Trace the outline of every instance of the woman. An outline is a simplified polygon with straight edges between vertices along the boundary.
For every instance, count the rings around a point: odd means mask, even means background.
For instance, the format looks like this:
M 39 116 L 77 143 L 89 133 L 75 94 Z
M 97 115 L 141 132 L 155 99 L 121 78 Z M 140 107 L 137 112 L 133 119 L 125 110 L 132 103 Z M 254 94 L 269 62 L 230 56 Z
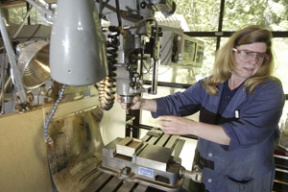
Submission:
M 203 181 L 204 191 L 215 192 L 232 192 L 236 191 L 259 192 L 271 192 L 273 186 L 274 172 L 274 161 L 273 157 L 275 140 L 278 135 L 278 122 L 281 116 L 284 103 L 284 96 L 281 82 L 276 78 L 271 76 L 273 68 L 273 55 L 271 49 L 271 43 L 272 37 L 271 32 L 259 26 L 249 26 L 233 34 L 228 41 L 219 51 L 215 63 L 212 75 L 196 83 L 183 92 L 156 99 L 146 99 L 135 97 L 131 109 L 151 110 L 153 118 L 159 117 L 161 126 L 166 134 L 189 135 L 194 135 L 199 137 L 193 164 L 201 168 L 203 175 Z M 199 123 L 184 117 L 200 111 Z M 122 104 L 122 108 L 126 108 L 126 104 Z M 121 104 L 121 97 L 117 99 Z

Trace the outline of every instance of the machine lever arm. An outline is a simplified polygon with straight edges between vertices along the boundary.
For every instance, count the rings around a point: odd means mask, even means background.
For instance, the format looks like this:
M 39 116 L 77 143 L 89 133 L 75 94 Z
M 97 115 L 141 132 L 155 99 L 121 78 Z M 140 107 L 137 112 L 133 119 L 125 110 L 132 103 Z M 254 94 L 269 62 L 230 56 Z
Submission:
M 185 169 L 180 169 L 180 175 L 185 176 L 183 177 L 188 178 L 194 181 L 194 182 L 201 183 L 202 183 L 202 172 L 198 170 L 191 171 L 183 170 Z

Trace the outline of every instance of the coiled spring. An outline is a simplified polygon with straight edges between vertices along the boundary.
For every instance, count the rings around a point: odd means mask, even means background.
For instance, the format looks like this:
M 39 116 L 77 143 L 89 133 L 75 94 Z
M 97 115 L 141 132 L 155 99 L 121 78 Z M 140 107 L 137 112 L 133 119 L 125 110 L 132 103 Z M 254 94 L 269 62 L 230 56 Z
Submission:
M 114 26 L 109 26 L 109 34 L 107 35 L 106 48 L 108 63 L 108 75 L 104 80 L 100 81 L 97 85 L 98 86 L 99 98 L 100 105 L 103 110 L 110 110 L 113 106 L 115 98 L 116 86 L 116 71 L 117 67 L 114 65 L 117 64 L 118 51 L 118 48 L 120 43 L 119 38 L 120 31 L 118 27 Z

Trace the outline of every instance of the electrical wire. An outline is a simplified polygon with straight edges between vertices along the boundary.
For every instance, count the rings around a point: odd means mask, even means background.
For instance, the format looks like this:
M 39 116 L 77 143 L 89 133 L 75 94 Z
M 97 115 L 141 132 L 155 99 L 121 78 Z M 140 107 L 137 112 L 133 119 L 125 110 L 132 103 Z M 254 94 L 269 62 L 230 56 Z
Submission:
M 122 27 L 122 22 L 120 14 L 120 9 L 119 0 L 115 0 L 116 6 L 116 11 L 118 22 L 118 26 L 119 28 Z

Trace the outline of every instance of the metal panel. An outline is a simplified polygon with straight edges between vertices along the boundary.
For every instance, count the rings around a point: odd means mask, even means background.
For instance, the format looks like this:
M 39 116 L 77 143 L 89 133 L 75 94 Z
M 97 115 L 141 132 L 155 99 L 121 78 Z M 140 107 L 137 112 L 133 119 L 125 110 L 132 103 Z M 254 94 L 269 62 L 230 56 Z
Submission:
M 99 191 L 102 192 L 109 192 L 116 191 L 119 187 L 120 186 L 122 185 L 122 180 L 120 180 L 115 177 L 114 177 L 109 181 L 109 185 L 108 183 L 102 190 Z
M 146 191 L 148 187 L 143 185 L 138 185 L 136 189 L 135 188 L 134 192 L 146 192 Z
M 178 142 L 176 142 L 179 138 L 179 136 L 173 136 L 175 135 L 171 136 L 171 139 L 170 137 L 169 141 L 165 146 L 165 147 L 170 148 L 174 148 L 174 145 Z
M 167 165 L 170 158 L 172 154 L 172 149 L 165 148 L 154 145 L 147 145 L 145 149 L 141 151 L 136 158 L 136 161 L 138 165 L 146 167 L 147 167 L 148 164 L 150 168 L 157 170 L 164 171 L 164 173 L 167 169 Z
M 119 188 L 117 192 L 132 192 L 132 191 L 135 187 L 137 184 L 133 182 L 124 182 L 122 186 Z
M 165 134 L 161 137 L 161 138 L 155 145 L 164 147 L 167 141 L 169 140 L 170 136 L 171 135 Z
M 102 174 L 97 180 L 97 182 L 95 182 L 93 189 L 91 185 L 88 190 L 87 188 L 87 191 L 92 191 L 99 192 L 112 178 L 112 176 L 107 174 Z
M 36 108 L 32 111 L 20 114 L 18 112 L 0 116 L 0 150 L 1 154 L 0 163 L 1 167 L 0 176 L 0 181 L 1 191 L 10 192 L 18 191 L 25 192 L 35 191 L 48 192 L 54 191 L 51 182 L 47 158 L 47 149 L 44 141 L 43 130 L 45 112 L 49 112 L 53 106 L 48 105 L 40 108 Z M 59 105 L 54 117 L 56 118 L 70 113 L 91 107 L 95 107 L 98 102 L 98 97 L 64 103 Z

